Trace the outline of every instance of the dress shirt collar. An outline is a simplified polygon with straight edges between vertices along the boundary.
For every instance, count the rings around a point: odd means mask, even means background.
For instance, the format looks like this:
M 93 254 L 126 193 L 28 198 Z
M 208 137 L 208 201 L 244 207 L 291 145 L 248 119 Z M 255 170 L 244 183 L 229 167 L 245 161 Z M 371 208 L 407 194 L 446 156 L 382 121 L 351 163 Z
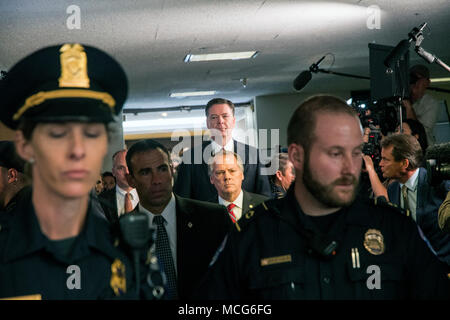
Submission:
M 170 228 L 176 226 L 176 204 L 174 195 L 172 192 L 171 198 L 169 202 L 161 214 L 165 220 L 166 221 L 166 225 Z M 156 215 L 142 206 L 141 204 L 139 207 L 139 211 L 146 213 L 148 215 L 150 227 L 152 227 L 156 228 L 156 225 L 153 225 L 153 219 Z
M 242 188 L 240 192 L 240 193 L 233 203 L 239 208 L 242 209 L 243 205 L 243 193 Z M 219 204 L 221 204 L 227 207 L 231 202 L 228 201 L 219 196 L 218 197 Z
M 122 196 L 124 198 L 126 194 L 128 192 L 124 190 L 117 185 L 116 186 L 116 193 Z M 134 188 L 129 191 L 132 197 L 130 198 L 133 200 L 138 199 L 137 194 L 137 192 L 135 188 Z
M 407 186 L 408 190 L 412 191 L 416 191 L 417 185 L 418 185 L 418 181 L 419 169 L 416 169 L 413 175 L 409 178 L 405 184 L 401 184 L 400 182 L 400 189 L 405 185 Z
M 222 148 L 226 150 L 227 151 L 234 152 L 234 140 L 232 139 L 230 139 L 227 144 L 223 147 L 217 143 L 213 140 L 211 140 L 212 151 L 215 153 L 218 153 Z

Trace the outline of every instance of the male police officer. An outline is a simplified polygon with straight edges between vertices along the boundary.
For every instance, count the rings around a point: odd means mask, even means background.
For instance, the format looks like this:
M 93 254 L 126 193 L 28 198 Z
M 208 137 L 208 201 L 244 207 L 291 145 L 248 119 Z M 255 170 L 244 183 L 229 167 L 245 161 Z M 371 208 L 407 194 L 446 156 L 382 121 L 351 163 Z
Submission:
M 245 215 L 228 236 L 227 241 L 199 291 L 199 297 L 213 299 L 356 299 L 449 298 L 449 285 L 446 275 L 446 266 L 437 260 L 420 238 L 414 223 L 388 206 L 383 207 L 355 200 L 362 161 L 362 129 L 357 115 L 343 100 L 330 96 L 315 96 L 304 102 L 295 112 L 290 121 L 288 129 L 289 158 L 293 162 L 296 172 L 296 180 L 284 199 L 267 201 Z

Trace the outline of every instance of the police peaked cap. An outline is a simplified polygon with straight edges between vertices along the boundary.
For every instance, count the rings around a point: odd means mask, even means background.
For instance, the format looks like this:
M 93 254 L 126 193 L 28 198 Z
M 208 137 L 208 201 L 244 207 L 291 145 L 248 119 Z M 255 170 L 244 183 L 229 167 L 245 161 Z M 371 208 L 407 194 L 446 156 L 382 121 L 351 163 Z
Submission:
M 109 122 L 114 120 L 113 116 L 119 114 L 127 97 L 128 87 L 127 78 L 125 72 L 116 60 L 104 52 L 96 48 L 79 44 L 65 44 L 43 48 L 24 58 L 11 68 L 0 83 L 0 120 L 9 128 L 16 129 L 22 119 L 27 118 L 37 122 Z

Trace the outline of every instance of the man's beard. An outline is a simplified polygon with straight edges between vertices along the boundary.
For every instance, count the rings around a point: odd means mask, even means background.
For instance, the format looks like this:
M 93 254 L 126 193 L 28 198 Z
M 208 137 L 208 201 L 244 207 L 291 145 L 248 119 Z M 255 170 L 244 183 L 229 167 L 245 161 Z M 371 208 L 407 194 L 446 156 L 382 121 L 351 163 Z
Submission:
M 310 169 L 309 162 L 309 158 L 305 163 L 302 178 L 303 183 L 308 191 L 321 203 L 331 208 L 345 207 L 352 204 L 356 197 L 356 193 L 358 189 L 359 182 L 359 178 L 352 175 L 343 176 L 338 179 L 327 185 L 322 184 L 314 178 Z M 354 187 L 350 198 L 346 199 L 343 199 L 336 193 L 333 190 L 336 185 L 343 184 L 349 184 L 350 182 Z

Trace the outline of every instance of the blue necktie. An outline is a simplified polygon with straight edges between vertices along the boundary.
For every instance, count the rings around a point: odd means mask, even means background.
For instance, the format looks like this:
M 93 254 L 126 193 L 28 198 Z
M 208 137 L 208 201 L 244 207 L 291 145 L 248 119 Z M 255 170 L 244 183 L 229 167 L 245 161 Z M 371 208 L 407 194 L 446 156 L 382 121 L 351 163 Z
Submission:
M 153 221 L 157 226 L 156 249 L 156 254 L 162 266 L 164 272 L 167 278 L 167 283 L 166 287 L 167 291 L 167 295 L 166 297 L 170 300 L 177 299 L 177 282 L 174 262 L 173 259 L 170 247 L 169 239 L 164 225 L 165 219 L 159 215 L 154 217 Z

